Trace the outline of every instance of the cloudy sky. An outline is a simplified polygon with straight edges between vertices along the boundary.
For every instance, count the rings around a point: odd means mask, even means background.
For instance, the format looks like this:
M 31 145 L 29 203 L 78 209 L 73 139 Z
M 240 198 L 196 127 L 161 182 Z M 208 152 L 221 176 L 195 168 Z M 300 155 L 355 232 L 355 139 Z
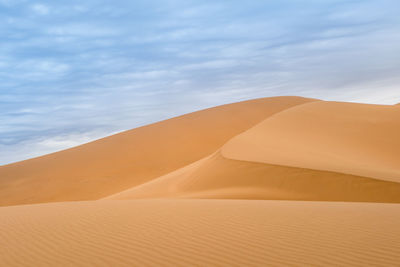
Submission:
M 0 0 L 0 165 L 63 149 L 114 133 L 203 108 L 236 101 L 260 97 L 282 95 L 298 95 L 333 100 L 389 104 L 400 102 L 400 0 L 276 0 L 254 1 L 128 0 L 105 1 L 97 0 L 40 1 Z

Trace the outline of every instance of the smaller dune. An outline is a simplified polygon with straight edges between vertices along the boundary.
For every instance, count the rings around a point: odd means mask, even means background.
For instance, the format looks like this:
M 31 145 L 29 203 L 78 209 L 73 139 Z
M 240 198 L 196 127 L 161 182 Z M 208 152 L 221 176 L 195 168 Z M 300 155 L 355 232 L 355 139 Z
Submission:
M 240 160 L 311 169 L 329 171 L 367 177 L 396 182 L 400 182 L 400 109 L 392 106 L 320 101 L 297 106 L 286 110 L 268 118 L 254 127 L 230 140 L 222 149 L 222 154 L 228 158 Z

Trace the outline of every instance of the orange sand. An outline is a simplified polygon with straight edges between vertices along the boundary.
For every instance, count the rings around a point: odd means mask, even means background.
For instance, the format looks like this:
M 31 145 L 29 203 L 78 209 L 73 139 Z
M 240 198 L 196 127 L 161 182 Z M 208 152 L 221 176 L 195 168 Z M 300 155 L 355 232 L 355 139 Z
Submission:
M 397 266 L 400 260 L 400 205 L 394 204 L 323 202 L 238 200 L 127 200 L 123 201 L 105 201 L 71 202 L 8 207 L 0 208 L 0 266 L 193 266 L 372 266 Z
M 397 106 L 371 105 L 322 101 L 297 97 L 274 97 L 234 103 L 192 113 L 108 137 L 71 149 L 0 167 L 0 215 L 0 266 L 314 266 L 394 266 L 400 262 L 400 140 L 400 111 Z

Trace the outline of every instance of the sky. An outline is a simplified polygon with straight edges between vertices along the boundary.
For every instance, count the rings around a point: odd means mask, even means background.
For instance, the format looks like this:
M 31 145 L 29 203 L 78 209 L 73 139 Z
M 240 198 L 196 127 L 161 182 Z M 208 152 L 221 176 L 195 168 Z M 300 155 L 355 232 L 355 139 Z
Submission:
M 254 98 L 284 95 L 296 95 L 330 100 L 385 104 L 400 103 L 400 0 L 276 0 L 252 1 L 234 0 L 228 1 L 192 0 L 119 0 L 113 1 L 91 0 L 46 1 L 0 0 L 0 165 L 22 160 L 71 147 L 118 132 L 208 107 Z

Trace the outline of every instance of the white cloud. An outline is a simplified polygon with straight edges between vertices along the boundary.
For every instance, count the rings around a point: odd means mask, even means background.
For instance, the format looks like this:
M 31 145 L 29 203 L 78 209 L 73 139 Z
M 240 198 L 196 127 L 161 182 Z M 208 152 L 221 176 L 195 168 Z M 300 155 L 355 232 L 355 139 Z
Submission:
M 46 5 L 42 4 L 35 4 L 31 6 L 32 10 L 36 13 L 40 15 L 46 15 L 50 12 L 50 8 Z
M 98 25 L 93 25 L 85 23 L 80 24 L 76 23 L 71 24 L 67 24 L 63 25 L 51 26 L 48 28 L 46 30 L 48 34 L 62 36 L 76 36 L 85 38 L 94 37 L 108 36 L 117 35 L 120 33 L 120 29 L 114 28 L 106 27 Z
M 86 143 L 95 139 L 98 139 L 110 135 L 118 133 L 117 132 L 91 131 L 93 132 L 75 133 L 70 134 L 54 135 L 54 136 L 29 139 L 19 143 L 12 146 L 0 144 L 0 151 L 5 151 L 8 153 L 0 153 L 0 165 L 6 164 L 21 160 L 27 159 L 44 155 L 50 153 L 62 150 Z

